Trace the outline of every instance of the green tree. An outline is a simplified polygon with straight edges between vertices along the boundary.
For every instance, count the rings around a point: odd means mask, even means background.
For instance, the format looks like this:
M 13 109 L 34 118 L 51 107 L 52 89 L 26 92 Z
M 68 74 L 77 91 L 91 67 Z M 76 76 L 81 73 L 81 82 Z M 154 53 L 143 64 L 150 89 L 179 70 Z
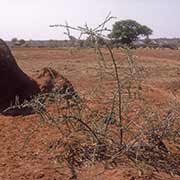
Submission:
M 140 29 L 141 34 L 139 34 L 146 37 L 146 39 L 149 39 L 149 36 L 152 35 L 153 32 L 152 29 L 151 29 L 148 27 L 144 25 L 142 25 Z
M 15 43 L 19 40 L 16 38 L 12 38 L 11 42 L 14 43 Z
M 25 44 L 26 41 L 24 39 L 20 39 L 19 42 L 20 46 L 21 45 Z
M 142 25 L 137 22 L 133 20 L 123 20 L 121 21 L 117 21 L 113 26 L 113 28 L 111 34 L 109 34 L 109 37 L 114 39 L 116 41 L 114 42 L 119 42 L 123 44 L 129 45 L 134 41 L 136 41 L 140 36 L 144 37 L 143 36 L 149 39 L 149 35 L 151 35 L 153 31 L 148 27 L 144 25 Z

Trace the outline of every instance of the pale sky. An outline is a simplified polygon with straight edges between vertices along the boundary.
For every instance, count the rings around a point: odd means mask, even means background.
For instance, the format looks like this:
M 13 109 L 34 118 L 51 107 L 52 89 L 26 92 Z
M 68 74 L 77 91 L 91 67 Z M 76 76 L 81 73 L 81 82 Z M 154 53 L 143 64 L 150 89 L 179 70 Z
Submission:
M 17 37 L 18 39 L 22 38 L 26 40 L 33 39 L 39 40 L 58 39 L 64 39 L 65 37 L 63 34 L 64 30 L 60 28 L 50 28 L 49 25 L 52 24 L 62 24 L 66 21 L 73 26 L 83 26 L 87 21 L 88 25 L 93 27 L 102 22 L 103 18 L 104 19 L 110 10 L 112 15 L 118 17 L 115 21 L 128 19 L 132 19 L 137 21 L 142 24 L 146 25 L 153 29 L 154 33 L 152 37 L 154 38 L 159 37 L 166 37 L 171 38 L 176 37 L 180 37 L 180 0 L 0 0 L 0 38 L 7 40 L 11 40 L 12 38 Z M 110 28 L 114 21 L 108 25 Z

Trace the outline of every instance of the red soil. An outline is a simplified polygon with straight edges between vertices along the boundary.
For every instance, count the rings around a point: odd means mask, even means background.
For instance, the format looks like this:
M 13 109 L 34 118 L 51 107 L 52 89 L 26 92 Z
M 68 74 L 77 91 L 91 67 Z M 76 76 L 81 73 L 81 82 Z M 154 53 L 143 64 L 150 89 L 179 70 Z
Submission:
M 35 114 L 24 117 L 20 116 L 14 117 L 10 117 L 0 116 L 0 180 L 14 180 L 12 179 L 37 180 L 39 179 L 48 180 L 70 179 L 71 175 L 69 168 L 65 165 L 60 165 L 53 158 L 62 151 L 58 150 L 56 152 L 52 151 L 48 148 L 49 142 L 57 140 L 63 136 L 67 132 L 61 127 L 62 131 L 52 127 L 39 125 L 39 116 Z M 49 66 L 67 77 L 72 83 L 77 90 L 81 97 L 86 97 L 92 107 L 101 108 L 97 100 L 103 100 L 103 97 L 99 96 L 93 97 L 92 92 L 96 91 L 100 84 L 103 88 L 103 92 L 104 97 L 108 96 L 114 84 L 108 77 L 104 77 L 104 81 L 100 81 L 97 71 L 98 64 L 93 50 L 84 50 L 76 51 L 71 54 L 68 50 L 60 49 L 13 49 L 13 53 L 16 58 L 19 65 L 28 75 L 35 78 L 40 86 L 41 90 L 47 89 L 51 87 L 51 75 L 46 70 L 36 73 L 43 67 Z M 178 103 L 180 95 L 179 86 L 180 78 L 179 74 L 180 70 L 180 52 L 175 50 L 137 50 L 136 52 L 138 62 L 142 64 L 146 71 L 143 90 L 144 95 L 148 102 L 158 110 L 165 110 L 170 103 Z M 89 180 L 93 179 L 132 180 L 139 179 L 143 180 L 154 179 L 163 180 L 180 179 L 180 176 L 171 176 L 162 171 L 158 172 L 150 167 L 146 167 L 143 175 L 129 160 L 124 158 L 119 165 L 115 168 L 104 169 L 101 163 L 91 166 L 81 168 L 77 170 L 78 179 L 85 179 Z M 124 77 L 124 71 L 127 65 L 125 59 L 126 56 L 119 50 L 115 50 L 115 57 L 117 58 L 121 68 L 120 74 Z M 104 51 L 107 63 L 110 64 L 109 59 L 109 55 Z M 169 147 L 178 152 L 177 148 L 170 145 Z M 37 129 L 36 132 L 32 130 Z M 148 92 L 146 89 L 148 86 Z

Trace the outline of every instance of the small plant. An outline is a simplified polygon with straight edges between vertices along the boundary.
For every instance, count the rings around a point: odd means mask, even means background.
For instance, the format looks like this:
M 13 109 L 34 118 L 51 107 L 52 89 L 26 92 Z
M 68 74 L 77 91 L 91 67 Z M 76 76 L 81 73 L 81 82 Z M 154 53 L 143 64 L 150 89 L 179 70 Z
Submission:
M 180 135 L 179 131 L 180 125 L 178 109 L 179 105 L 170 107 L 168 111 L 164 112 L 158 112 L 153 106 L 149 105 L 143 95 L 142 91 L 144 87 L 143 83 L 145 72 L 144 68 L 138 64 L 131 50 L 128 47 L 121 50 L 125 55 L 126 64 L 122 64 L 116 57 L 110 41 L 103 33 L 109 30 L 104 26 L 113 18 L 109 14 L 102 23 L 95 28 L 89 28 L 87 24 L 83 27 L 72 27 L 67 24 L 63 25 L 54 25 L 50 27 L 63 27 L 70 33 L 69 29 L 80 32 L 80 37 L 84 35 L 88 36 L 91 40 L 98 58 L 98 63 L 100 66 L 100 77 L 102 81 L 106 75 L 111 80 L 112 86 L 111 93 L 106 97 L 103 90 L 102 98 L 109 102 L 104 105 L 103 111 L 95 108 L 90 108 L 87 103 L 85 98 L 75 99 L 73 97 L 67 100 L 65 93 L 61 94 L 56 88 L 52 93 L 41 94 L 25 104 L 33 109 L 40 117 L 40 124 L 56 128 L 61 132 L 62 136 L 55 141 L 49 142 L 49 151 L 59 150 L 58 154 L 54 156 L 53 160 L 59 163 L 60 165 L 65 163 L 70 168 L 73 179 L 77 179 L 77 168 L 84 166 L 89 166 L 99 162 L 103 163 L 106 167 L 110 166 L 114 167 L 119 163 L 120 157 L 125 156 L 134 162 L 137 168 L 143 171 L 143 164 L 150 166 L 157 170 L 160 169 L 168 173 L 173 174 L 180 175 L 180 168 L 179 170 L 180 161 L 179 156 L 171 151 L 167 146 L 165 142 L 167 140 L 179 145 Z M 99 43 L 101 41 L 105 46 L 106 52 L 110 58 L 109 62 L 104 52 Z M 56 111 L 51 112 L 47 110 L 52 105 Z M 103 100 L 99 103 L 103 104 Z

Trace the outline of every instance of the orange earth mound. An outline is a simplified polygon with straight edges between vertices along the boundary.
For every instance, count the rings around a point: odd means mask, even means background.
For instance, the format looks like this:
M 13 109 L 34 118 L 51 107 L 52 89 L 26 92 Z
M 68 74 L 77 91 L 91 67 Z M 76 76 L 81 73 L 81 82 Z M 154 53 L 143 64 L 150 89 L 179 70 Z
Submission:
M 30 98 L 40 93 L 44 93 L 51 92 L 55 88 L 62 94 L 66 94 L 66 98 L 71 98 L 71 96 L 75 94 L 75 93 L 74 89 L 72 85 L 68 80 L 51 68 L 47 67 L 41 69 L 33 78 L 29 77 L 26 73 L 23 72 L 16 62 L 16 61 L 10 50 L 4 41 L 0 39 L 0 82 L 1 86 L 0 91 L 0 112 L 7 115 L 11 114 L 12 115 L 19 115 L 22 113 L 24 114 L 25 109 L 20 110 L 14 109 L 10 111 L 12 112 L 6 110 L 9 106 L 13 106 L 14 105 L 17 98 L 20 103 L 24 101 L 25 100 L 30 100 Z
M 21 116 L 13 117 L 0 115 L 0 180 L 24 179 L 25 180 L 53 180 L 68 179 L 72 176 L 67 164 L 60 165 L 54 158 L 58 153 L 58 148 L 54 151 L 48 147 L 49 143 L 60 139 L 64 135 L 65 131 L 62 126 L 60 131 L 52 127 L 46 126 L 39 126 L 39 116 L 35 114 L 26 117 Z M 73 53 L 66 49 L 32 48 L 18 48 L 12 50 L 19 66 L 27 74 L 36 80 L 39 89 L 43 91 L 52 87 L 51 82 L 51 75 L 47 70 L 39 71 L 43 67 L 51 67 L 66 76 L 72 83 L 77 90 L 81 97 L 85 97 L 92 108 L 103 109 L 98 102 L 102 102 L 111 89 L 114 84 L 106 77 L 101 81 L 97 72 L 98 66 L 95 53 L 93 49 L 83 49 L 79 51 L 74 50 Z M 146 72 L 144 79 L 142 92 L 148 103 L 158 110 L 165 110 L 169 105 L 173 105 L 180 102 L 180 93 L 178 89 L 180 80 L 180 51 L 165 49 L 160 50 L 138 49 L 134 53 L 138 62 L 143 66 Z M 86 166 L 77 169 L 78 179 L 87 180 L 97 179 L 118 180 L 151 180 L 155 179 L 162 180 L 179 180 L 180 176 L 172 176 L 160 170 L 157 172 L 154 168 L 146 167 L 143 173 L 130 161 L 123 158 L 118 166 L 114 168 L 104 169 L 103 164 L 98 164 L 86 167 Z M 119 64 L 119 71 L 122 77 L 125 75 L 124 70 L 127 66 L 126 61 L 126 55 L 120 50 L 114 50 L 115 56 Z M 102 96 L 91 97 L 98 88 L 100 84 L 103 88 Z M 171 148 L 174 152 L 179 153 L 178 148 L 171 143 L 167 148 Z M 110 64 L 110 57 L 105 49 L 103 50 L 107 63 Z M 146 86 L 149 89 L 146 91 Z M 51 108 L 50 112 L 54 111 Z

